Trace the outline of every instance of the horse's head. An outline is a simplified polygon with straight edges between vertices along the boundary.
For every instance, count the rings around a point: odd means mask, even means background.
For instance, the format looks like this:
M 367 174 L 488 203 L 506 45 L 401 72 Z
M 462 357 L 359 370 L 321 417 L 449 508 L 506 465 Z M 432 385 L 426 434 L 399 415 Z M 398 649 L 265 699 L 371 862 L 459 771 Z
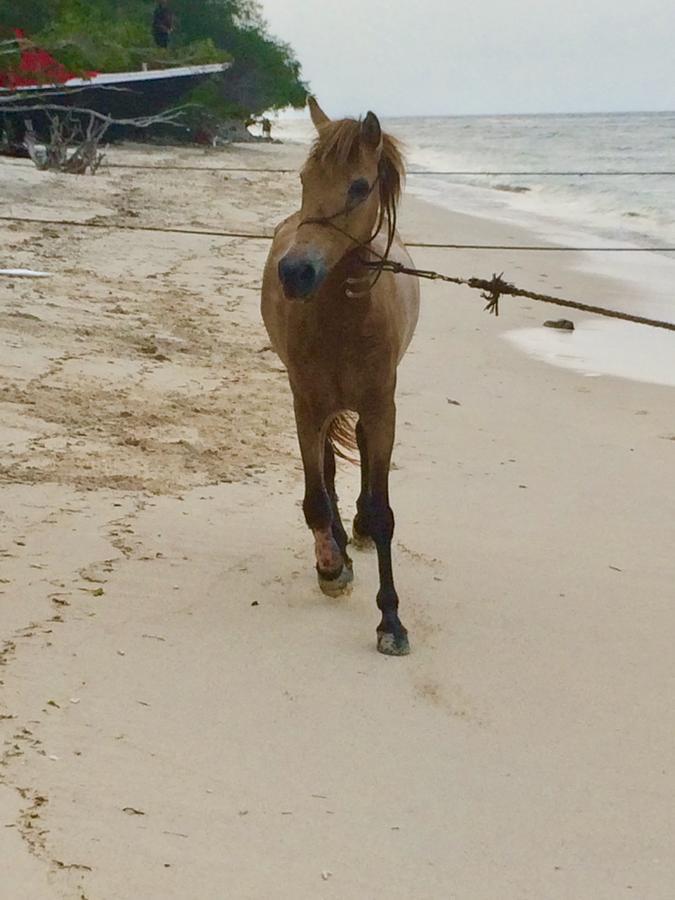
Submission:
M 299 223 L 294 242 L 279 263 L 278 274 L 286 296 L 293 299 L 308 299 L 315 293 L 327 276 L 349 252 L 367 245 L 377 230 L 385 211 L 390 216 L 399 195 L 404 169 L 401 155 L 395 140 L 383 133 L 377 116 L 370 111 L 363 120 L 345 119 L 331 122 L 313 97 L 309 102 L 311 116 L 318 133 L 301 175 L 303 189 Z

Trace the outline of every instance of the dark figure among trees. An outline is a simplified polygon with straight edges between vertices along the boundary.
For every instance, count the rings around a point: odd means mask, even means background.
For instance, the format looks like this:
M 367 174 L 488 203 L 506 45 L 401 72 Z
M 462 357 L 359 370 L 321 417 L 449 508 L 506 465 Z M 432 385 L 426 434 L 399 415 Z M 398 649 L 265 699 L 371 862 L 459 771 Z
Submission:
M 152 31 L 154 40 L 156 45 L 161 48 L 168 48 L 170 38 L 175 26 L 175 17 L 168 4 L 168 0 L 158 0 L 154 10 L 152 25 Z

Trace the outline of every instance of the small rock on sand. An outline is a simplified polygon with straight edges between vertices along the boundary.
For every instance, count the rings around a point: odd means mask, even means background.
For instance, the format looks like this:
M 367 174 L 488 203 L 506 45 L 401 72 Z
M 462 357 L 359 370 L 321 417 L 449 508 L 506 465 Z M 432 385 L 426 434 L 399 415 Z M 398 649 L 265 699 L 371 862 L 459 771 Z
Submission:
M 562 330 L 570 331 L 574 331 L 575 329 L 574 323 L 570 320 L 566 319 L 560 319 L 556 320 L 548 320 L 544 322 L 544 327 L 547 327 Z

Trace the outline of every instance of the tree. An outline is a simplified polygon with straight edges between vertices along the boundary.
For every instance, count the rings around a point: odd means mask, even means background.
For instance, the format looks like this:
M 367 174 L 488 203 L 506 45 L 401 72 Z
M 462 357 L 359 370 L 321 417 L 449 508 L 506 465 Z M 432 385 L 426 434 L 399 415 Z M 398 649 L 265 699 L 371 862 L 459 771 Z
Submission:
M 254 0 L 206 0 L 195 10 L 193 0 L 175 0 L 174 7 L 178 15 L 179 24 L 177 41 L 189 45 L 195 41 L 211 39 L 216 47 L 229 53 L 234 62 L 225 82 L 225 90 L 216 98 L 214 86 L 207 86 L 199 91 L 202 96 L 209 94 L 211 108 L 217 103 L 222 113 L 244 118 L 249 115 L 257 115 L 266 110 L 291 106 L 302 109 L 306 101 L 307 89 L 301 78 L 301 68 L 290 46 L 270 36 L 259 3 Z

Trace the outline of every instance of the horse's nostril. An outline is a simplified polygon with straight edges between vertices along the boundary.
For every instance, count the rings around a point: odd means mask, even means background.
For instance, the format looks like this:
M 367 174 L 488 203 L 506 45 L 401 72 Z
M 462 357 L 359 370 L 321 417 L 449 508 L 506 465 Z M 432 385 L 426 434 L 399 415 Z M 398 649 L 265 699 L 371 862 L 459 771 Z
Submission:
M 281 259 L 278 266 L 278 275 L 288 297 L 305 297 L 312 293 L 319 279 L 317 266 L 313 262 L 306 259 L 286 256 Z
M 299 274 L 299 278 L 300 282 L 304 285 L 310 285 L 313 283 L 315 276 L 315 269 L 313 265 L 307 263 L 300 267 Z
M 284 282 L 291 276 L 292 271 L 293 267 L 291 262 L 285 257 L 280 260 L 278 267 L 278 271 L 280 279 Z

